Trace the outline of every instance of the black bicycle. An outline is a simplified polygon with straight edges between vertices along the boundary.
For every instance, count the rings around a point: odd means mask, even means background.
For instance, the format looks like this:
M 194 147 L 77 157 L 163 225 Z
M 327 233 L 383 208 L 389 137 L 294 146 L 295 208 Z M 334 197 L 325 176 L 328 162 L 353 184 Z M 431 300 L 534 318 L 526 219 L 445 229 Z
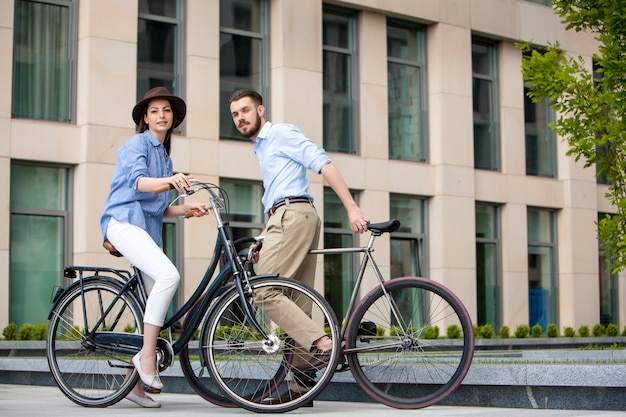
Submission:
M 168 337 L 158 339 L 157 360 L 160 373 L 175 365 L 174 357 L 178 354 L 181 369 L 189 385 L 206 400 L 222 406 L 239 405 L 256 412 L 282 412 L 294 409 L 316 397 L 330 381 L 340 358 L 340 338 L 336 316 L 327 301 L 313 289 L 295 280 L 271 275 L 255 276 L 250 264 L 253 253 L 250 248 L 238 251 L 227 222 L 222 217 L 222 211 L 227 212 L 227 199 L 217 185 L 192 180 L 192 188 L 187 194 L 208 191 L 210 202 L 207 208 L 212 209 L 216 219 L 218 235 L 213 251 L 213 257 L 197 289 L 178 311 L 163 324 Z M 71 266 L 64 269 L 64 277 L 76 280 L 66 287 L 57 289 L 54 293 L 46 348 L 49 367 L 59 388 L 72 401 L 85 407 L 104 407 L 114 404 L 124 398 L 138 381 L 139 375 L 132 365 L 131 359 L 141 348 L 146 292 L 141 279 L 141 272 L 133 266 L 132 271 L 99 267 Z M 301 346 L 280 327 L 281 319 L 289 311 L 272 311 L 271 318 L 257 305 L 258 294 L 269 294 L 284 296 L 299 306 L 306 306 L 307 314 L 319 324 L 333 341 L 334 347 L 324 367 L 306 375 L 310 391 L 294 400 L 280 403 L 268 400 L 286 391 L 289 383 L 299 376 L 300 370 L 290 367 L 294 357 L 310 355 L 310 346 Z M 173 340 L 171 329 L 182 320 L 182 329 L 178 338 Z M 260 241 L 245 238 L 246 246 Z M 228 354 L 228 363 L 224 362 L 221 355 Z M 199 341 L 194 338 L 199 329 Z M 215 384 L 215 375 L 221 379 Z

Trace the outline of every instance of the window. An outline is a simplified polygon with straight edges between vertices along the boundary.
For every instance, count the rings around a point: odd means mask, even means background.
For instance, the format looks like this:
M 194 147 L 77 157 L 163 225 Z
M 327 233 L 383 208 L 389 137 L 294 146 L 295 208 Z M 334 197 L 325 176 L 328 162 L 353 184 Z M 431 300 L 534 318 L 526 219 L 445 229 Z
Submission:
M 526 174 L 530 175 L 554 178 L 556 177 L 556 136 L 553 130 L 548 124 L 555 122 L 555 117 L 553 109 L 544 102 L 533 103 L 528 96 L 529 88 L 524 86 L 525 143 L 526 155 Z
M 183 96 L 183 89 L 181 83 L 183 71 L 183 48 L 184 42 L 182 16 L 184 16 L 183 6 L 184 0 L 139 0 L 139 13 L 137 47 L 137 100 L 141 99 L 148 90 L 157 86 L 166 86 L 174 95 Z
M 325 254 L 324 259 L 324 295 L 340 319 L 345 316 L 350 297 L 354 287 L 355 272 L 357 267 L 358 254 Z M 325 188 L 324 193 L 324 248 L 342 248 L 355 246 L 357 242 L 349 224 L 346 212 L 340 200 L 331 188 Z
M 500 228 L 499 207 L 495 205 L 477 203 L 475 212 L 476 230 L 476 274 L 477 296 L 477 317 L 479 325 L 490 324 L 496 329 L 500 327 L 500 277 L 501 273 Z
M 389 159 L 419 162 L 426 162 L 426 128 L 425 79 L 424 59 L 425 45 L 425 34 L 422 26 L 388 20 L 387 25 L 388 85 Z
M 69 167 L 35 165 L 26 163 L 13 162 L 11 166 L 10 196 L 9 305 L 9 321 L 15 322 L 18 328 L 25 323 L 35 324 L 47 322 L 51 304 L 51 296 L 54 286 L 63 286 L 62 270 L 71 260 L 70 239 L 70 215 L 68 202 L 70 198 L 70 171 Z
M 618 275 L 612 272 L 613 266 L 611 259 L 606 256 L 603 252 L 605 248 L 600 246 L 599 251 L 599 282 L 600 304 L 600 323 L 605 326 L 609 324 L 619 324 L 619 303 L 618 280 Z M 600 220 L 607 215 L 600 213 L 597 220 Z
M 418 197 L 394 194 L 390 195 L 390 210 L 391 218 L 399 220 L 401 224 L 400 228 L 391 234 L 391 278 L 407 276 L 428 276 L 428 269 L 425 264 L 425 246 L 426 232 L 425 228 L 426 220 L 426 200 Z
M 261 183 L 243 181 L 228 179 L 220 179 L 220 186 L 226 194 L 229 213 L 228 219 L 233 233 L 233 239 L 257 236 L 261 233 L 265 226 L 265 218 L 264 209 L 262 203 L 263 188 Z
M 549 323 L 557 323 L 556 313 L 557 309 L 557 284 L 556 280 L 557 274 L 556 249 L 556 213 L 552 210 L 529 208 L 527 213 L 528 243 L 528 272 L 529 294 L 529 326 L 540 324 L 545 332 Z
M 488 41 L 473 39 L 472 44 L 473 97 L 474 148 L 474 168 L 498 171 L 500 167 L 499 148 L 499 118 L 497 109 L 498 99 L 496 43 Z
M 76 0 L 42 1 L 15 0 L 13 54 L 12 117 L 64 122 L 70 123 L 74 120 L 75 106 L 75 79 L 77 32 Z
M 266 93 L 269 82 L 267 33 L 268 29 L 268 2 L 264 0 L 220 0 L 220 138 L 243 140 L 233 124 L 228 105 L 228 98 L 236 89 L 247 88 L 257 91 L 263 96 L 266 102 L 268 98 Z
M 356 154 L 358 149 L 357 136 L 358 117 L 357 104 L 357 82 L 356 69 L 357 65 L 356 48 L 356 15 L 351 12 L 333 8 L 324 7 L 323 14 L 323 146 L 328 151 Z

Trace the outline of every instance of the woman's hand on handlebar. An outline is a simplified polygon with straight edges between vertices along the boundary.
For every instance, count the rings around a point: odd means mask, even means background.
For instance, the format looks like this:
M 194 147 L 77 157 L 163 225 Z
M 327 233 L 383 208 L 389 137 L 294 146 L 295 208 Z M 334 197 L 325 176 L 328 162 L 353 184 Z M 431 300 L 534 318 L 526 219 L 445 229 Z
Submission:
M 204 203 L 188 203 L 179 205 L 169 206 L 164 213 L 164 217 L 177 217 L 184 216 L 185 218 L 196 217 L 201 217 L 211 213 L 213 209 Z

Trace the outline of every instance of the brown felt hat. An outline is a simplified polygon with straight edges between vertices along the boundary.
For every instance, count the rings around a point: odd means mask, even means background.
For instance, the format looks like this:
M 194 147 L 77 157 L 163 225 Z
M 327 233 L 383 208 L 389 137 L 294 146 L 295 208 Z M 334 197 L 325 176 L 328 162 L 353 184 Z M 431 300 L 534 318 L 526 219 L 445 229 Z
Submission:
M 147 106 L 152 99 L 159 98 L 163 98 L 169 101 L 174 113 L 174 128 L 181 124 L 185 117 L 186 113 L 186 104 L 183 99 L 180 98 L 171 94 L 167 88 L 162 86 L 158 86 L 151 89 L 146 92 L 143 99 L 136 104 L 133 109 L 132 114 L 133 119 L 137 126 L 139 125 L 146 111 Z

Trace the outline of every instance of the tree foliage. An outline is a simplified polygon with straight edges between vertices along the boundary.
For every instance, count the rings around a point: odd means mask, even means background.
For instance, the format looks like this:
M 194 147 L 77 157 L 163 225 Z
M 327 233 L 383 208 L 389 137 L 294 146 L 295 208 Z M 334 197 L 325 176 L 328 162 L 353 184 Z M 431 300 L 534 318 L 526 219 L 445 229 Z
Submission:
M 595 73 L 582 57 L 572 56 L 561 49 L 557 41 L 542 51 L 535 50 L 530 42 L 519 43 L 524 55 L 521 71 L 530 90 L 529 97 L 534 101 L 546 101 L 557 111 L 557 119 L 552 125 L 556 132 L 567 141 L 569 146 L 567 154 L 584 163 L 585 167 L 597 167 L 597 175 L 602 175 L 610 182 L 606 197 L 616 209 L 616 213 L 598 221 L 598 237 L 616 272 L 626 267 L 626 60 L 626 0 L 552 0 L 552 6 L 568 29 L 594 34 L 599 44 L 598 51 L 593 57 Z

